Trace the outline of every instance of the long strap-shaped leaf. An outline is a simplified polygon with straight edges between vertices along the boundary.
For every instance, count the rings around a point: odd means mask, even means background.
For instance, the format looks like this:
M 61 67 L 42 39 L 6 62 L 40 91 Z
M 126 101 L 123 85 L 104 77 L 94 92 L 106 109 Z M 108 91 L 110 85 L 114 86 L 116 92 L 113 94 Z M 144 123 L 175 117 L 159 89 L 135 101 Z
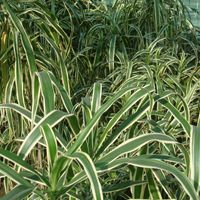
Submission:
M 29 172 L 34 172 L 34 170 L 32 166 L 30 165 L 19 156 L 18 156 L 15 154 L 7 150 L 1 149 L 0 150 L 0 156 L 14 163 L 15 164 L 16 164 L 26 170 L 31 171 Z
M 11 102 L 12 92 L 14 84 L 14 74 L 11 74 L 10 79 L 7 84 L 5 92 L 5 102 Z M 7 115 L 7 118 L 10 131 L 14 133 L 14 126 L 12 112 L 9 110 L 6 111 Z M 2 108 L 0 103 L 0 109 Z
M 22 157 L 16 155 L 16 154 L 9 151 L 8 150 L 0 149 L 0 157 L 4 157 L 3 158 L 8 160 L 12 162 L 16 165 L 28 171 L 34 175 L 35 175 L 41 179 L 43 183 L 45 183 L 48 187 L 49 185 L 49 183 L 47 179 L 34 170 L 34 168 L 21 158 Z
M 30 111 L 17 104 L 13 103 L 9 103 L 11 104 L 0 104 L 0 109 L 4 108 L 8 109 L 12 109 L 17 112 L 31 122 L 32 122 L 31 113 Z M 55 133 L 58 140 L 63 147 L 66 148 L 67 145 L 64 138 L 60 135 L 58 131 L 55 132 Z M 71 114 L 68 114 L 68 116 L 66 112 L 67 118 L 68 120 L 68 117 L 70 122 L 73 121 L 75 116 Z M 36 115 L 36 118 L 34 123 L 35 125 L 42 119 L 41 117 Z
M 97 82 L 98 83 L 95 83 L 93 87 L 93 91 L 91 103 L 91 111 L 93 115 L 99 108 L 100 108 L 102 95 L 102 84 Z
M 4 196 L 0 198 L 2 199 L 0 200 L 21 200 L 26 198 L 34 189 L 32 186 L 32 188 L 24 186 L 25 185 L 19 185 L 17 186 Z
M 33 187 L 33 185 L 29 183 L 26 179 L 22 178 L 19 174 L 10 167 L 1 161 L 0 162 L 0 172 L 4 175 L 8 177 L 14 181 L 16 183 L 29 187 Z
M 91 120 L 87 125 L 79 134 L 77 139 L 73 145 L 69 148 L 68 154 L 72 154 L 74 152 L 79 148 L 80 148 L 89 135 L 93 129 L 93 128 L 98 122 L 100 118 L 117 100 L 128 92 L 134 89 L 133 87 L 126 87 L 128 88 L 124 88 L 119 91 L 110 99 L 103 105 L 102 106 L 96 113 Z
M 107 131 L 104 131 L 100 140 L 97 151 L 96 152 L 96 156 L 98 156 L 104 151 L 111 145 L 113 144 L 113 143 L 119 135 L 137 121 L 140 117 L 144 115 L 147 110 L 148 110 L 150 105 L 149 100 L 147 98 L 140 102 L 141 106 L 140 105 L 136 112 L 129 116 L 128 117 L 127 119 L 123 121 L 119 127 L 109 136 L 107 140 L 103 143 L 103 141 L 107 134 Z M 139 90 L 131 97 L 129 98 L 133 98 L 132 100 L 136 101 L 142 97 L 143 94 L 145 97 L 145 90 Z M 157 101 L 161 98 L 164 98 L 167 94 L 168 96 L 168 92 L 164 92 L 161 97 L 157 95 L 154 97 L 155 101 Z M 118 117 L 116 116 L 120 117 L 121 114 L 120 111 L 114 116 Z M 148 86 L 144 88 L 147 89 L 149 89 L 151 92 L 151 86 Z M 106 128 L 109 127 L 107 124 Z M 111 118 L 111 120 L 109 123 L 113 120 Z M 128 105 L 127 105 L 128 107 L 130 106 Z M 123 111 L 123 108 L 122 109 Z
M 31 123 L 32 127 L 33 127 L 35 120 L 37 123 L 37 111 L 39 103 L 40 95 L 40 89 L 39 80 L 38 80 L 36 75 L 35 72 L 32 78 L 32 103 L 31 118 Z
M 60 66 L 61 71 L 62 81 L 63 85 L 69 96 L 70 96 L 70 86 L 69 77 L 66 65 L 65 64 L 63 57 L 60 53 L 60 51 L 56 44 L 54 43 L 53 39 L 48 36 L 48 33 L 46 33 L 45 38 L 47 40 L 54 50 L 56 54 L 59 66 Z M 44 23 L 43 26 L 45 26 Z
M 122 116 L 124 114 L 130 109 L 131 109 L 134 104 L 143 97 L 147 95 L 148 93 L 153 91 L 153 88 L 149 85 L 143 88 L 138 90 L 133 94 L 131 96 L 128 100 L 123 106 L 112 118 L 107 125 L 105 129 L 103 134 L 104 134 L 111 130 L 118 122 L 118 121 Z
M 65 186 L 62 190 L 63 194 L 67 191 L 74 185 L 79 183 L 86 179 L 86 175 L 84 171 L 81 171 L 81 172 L 75 175 Z M 173 157 L 166 155 L 157 155 L 151 154 L 153 155 L 144 155 L 140 156 L 140 158 L 145 159 L 153 159 L 160 160 L 164 161 L 162 160 L 168 161 L 174 163 L 172 162 L 179 163 L 183 163 L 183 161 L 182 160 L 175 157 Z M 104 168 L 101 167 L 104 165 L 108 166 L 107 165 L 106 163 L 99 163 L 97 162 L 95 166 L 96 166 L 97 172 L 100 173 L 101 173 L 103 169 L 103 172 L 110 171 L 109 167 L 108 169 Z
M 49 75 L 53 83 L 58 90 L 58 92 L 59 92 L 64 106 L 67 111 L 67 112 L 72 113 L 73 109 L 73 105 L 69 96 L 69 95 L 62 85 L 60 83 L 53 74 L 52 72 L 48 72 Z
M 72 155 L 64 157 L 59 157 L 55 162 L 52 170 L 51 179 L 51 186 L 53 191 L 55 191 L 57 186 L 58 178 L 59 180 L 60 171 L 62 171 L 63 167 L 67 165 L 66 164 L 68 161 L 69 163 L 71 158 L 79 160 L 82 165 L 83 165 L 84 171 L 77 175 L 79 176 L 74 177 L 72 182 L 67 184 L 67 186 L 61 190 L 64 190 L 61 192 L 67 191 L 70 187 L 78 182 L 80 182 L 80 180 L 84 180 L 87 176 L 91 184 L 91 187 L 94 199 L 97 200 L 101 200 L 103 199 L 102 190 L 98 177 L 93 161 L 91 159 L 88 154 L 81 152 L 76 152 L 72 154 Z
M 189 137 L 190 135 L 191 128 L 189 123 L 181 114 L 170 102 L 164 99 L 160 99 L 159 101 L 158 99 L 159 103 L 160 103 L 170 111 L 171 113 L 182 126 L 184 130 L 185 130 Z
M 193 126 L 192 129 L 190 144 L 190 158 L 191 174 L 191 178 L 194 186 L 197 192 L 199 192 L 200 188 L 200 127 L 197 127 Z
M 101 186 L 96 170 L 92 160 L 91 159 L 86 153 L 80 152 L 75 152 L 77 153 L 73 153 L 71 157 L 77 159 L 83 165 L 84 169 L 85 172 L 90 182 L 93 195 L 93 199 L 98 200 L 103 200 L 103 195 Z
M 183 165 L 183 161 L 181 159 L 174 157 L 166 155 L 161 154 L 157 155 L 156 154 L 153 154 L 149 155 L 141 155 L 140 158 L 149 159 L 163 160 L 168 161 L 174 163 L 172 162 L 178 163 L 182 163 Z M 83 180 L 85 180 L 85 174 L 82 170 L 81 172 L 72 178 L 73 179 L 69 181 L 66 185 L 66 187 L 69 187 Z M 99 166 L 102 166 L 102 163 L 98 163 L 98 162 L 95 164 L 96 168 L 99 168 Z M 97 171 L 100 172 L 101 172 L 101 170 Z M 104 164 L 106 164 L 105 162 Z M 108 170 L 109 172 L 109 169 Z
M 33 49 L 27 34 L 21 22 L 17 16 L 14 13 L 11 9 L 7 2 L 7 0 L 3 0 L 3 3 L 13 23 L 13 24 L 20 33 L 22 38 L 22 42 L 24 49 L 26 53 L 26 56 L 27 58 L 30 71 L 31 75 L 32 74 L 36 71 L 37 71 L 35 60 Z
M 161 192 L 160 194 L 159 188 L 156 181 L 155 181 L 152 171 L 150 169 L 146 169 L 146 173 L 148 181 L 148 184 L 150 192 L 151 199 L 162 199 Z
M 63 104 L 68 113 L 73 113 L 73 105 L 69 96 L 67 92 L 64 88 L 55 77 L 51 72 L 48 72 L 51 79 L 51 80 L 57 89 L 60 94 Z M 70 126 L 74 134 L 77 135 L 79 132 L 80 131 L 80 127 L 76 116 L 75 115 L 70 117 L 69 116 L 68 121 Z
M 108 58 L 109 66 L 109 70 L 111 73 L 114 69 L 114 64 L 115 60 L 114 59 L 115 55 L 115 51 L 116 39 L 116 35 L 114 35 L 111 39 L 109 47 L 109 54 L 108 52 L 109 56 Z
M 44 72 L 38 72 L 37 74 L 39 79 L 41 90 L 43 98 L 44 106 L 44 113 L 45 115 L 52 111 L 53 110 L 54 110 L 55 101 L 55 97 L 54 90 L 53 89 L 51 80 L 48 73 Z
M 30 111 L 27 109 L 17 104 L 13 103 L 9 103 L 5 104 L 0 104 L 0 109 L 4 108 L 8 109 L 12 109 L 21 115 L 25 118 L 29 120 L 30 121 L 31 121 L 31 117 L 32 115 L 31 111 Z M 36 118 L 34 122 L 34 124 L 38 123 L 41 119 L 41 117 L 37 116 L 36 117 Z
M 55 161 L 52 168 L 50 179 L 51 185 L 51 189 L 52 191 L 56 191 L 57 187 L 58 179 L 59 181 L 61 171 L 63 170 L 64 166 L 66 166 L 66 165 L 69 160 L 68 158 L 61 156 L 62 157 L 58 157 Z
M 176 142 L 173 138 L 163 134 L 159 134 L 153 133 L 154 134 L 149 134 L 141 135 L 137 137 L 130 139 L 124 142 L 105 155 L 99 160 L 98 159 L 98 163 L 108 163 L 112 161 L 122 155 L 133 151 L 150 142 L 157 141 L 165 143 L 168 143 L 175 144 Z
M 199 198 L 192 184 L 186 175 L 185 175 L 180 171 L 173 166 L 171 166 L 171 165 L 161 161 L 153 159 L 146 159 L 138 157 L 139 158 L 126 158 L 118 159 L 108 164 L 103 164 L 96 170 L 99 171 L 110 170 L 125 164 L 131 165 L 144 168 L 157 169 L 164 170 L 168 172 L 169 172 L 175 176 L 184 189 L 186 193 L 190 196 L 192 200 L 198 200 Z
M 56 138 L 54 133 L 51 127 L 47 124 L 45 124 L 42 128 L 42 132 L 46 143 L 47 145 L 47 152 L 49 164 L 52 168 L 54 162 L 57 157 L 57 151 L 58 153 Z
M 41 139 L 42 135 L 39 129 L 41 125 L 48 124 L 52 127 L 59 123 L 59 122 L 65 118 L 72 116 L 64 112 L 55 110 L 55 111 L 50 112 L 50 113 L 40 120 L 37 124 L 27 136 L 23 142 L 19 150 L 18 149 L 18 154 L 23 156 L 24 159 L 30 152 L 37 143 Z
M 149 109 L 149 103 L 147 102 L 139 108 L 138 109 L 134 114 L 129 116 L 126 120 L 122 122 L 120 126 L 117 128 L 116 129 L 108 138 L 98 150 L 96 154 L 96 156 L 98 156 L 112 145 L 122 132 L 129 128 L 132 125 Z
M 23 92 L 24 85 L 23 84 L 23 75 L 22 66 L 20 62 L 19 43 L 18 45 L 19 35 L 19 34 L 16 30 L 16 32 L 14 32 L 14 46 L 15 62 L 15 76 L 16 90 L 16 94 L 19 104 L 23 106 L 24 108 L 25 106 L 25 102 Z
M 117 123 L 119 119 L 123 114 L 124 109 L 125 109 L 125 112 L 132 107 L 130 106 L 132 105 L 136 102 L 135 101 L 136 101 L 143 97 L 139 95 L 139 98 L 136 93 L 136 100 L 134 101 L 132 98 L 133 102 L 131 100 L 131 105 L 129 100 L 125 106 L 124 107 L 126 108 L 122 108 L 109 122 L 104 131 L 100 139 L 100 141 L 98 145 L 98 150 L 96 153 L 97 157 L 98 156 L 111 145 L 113 144 L 120 134 L 121 133 L 127 129 L 133 124 L 142 116 L 144 115 L 149 108 L 149 101 L 148 99 L 145 103 L 143 100 L 143 104 L 136 110 L 136 112 L 131 115 L 125 120 L 121 123 L 119 127 L 117 127 L 109 137 L 106 141 L 106 137 L 107 135 L 109 130 Z M 113 120 L 114 119 L 116 120 Z

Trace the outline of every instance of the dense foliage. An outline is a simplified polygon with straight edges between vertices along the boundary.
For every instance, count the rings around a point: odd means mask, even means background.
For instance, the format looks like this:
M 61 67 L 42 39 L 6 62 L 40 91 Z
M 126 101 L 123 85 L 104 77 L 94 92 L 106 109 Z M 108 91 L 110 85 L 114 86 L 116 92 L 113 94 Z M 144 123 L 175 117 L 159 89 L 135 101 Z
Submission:
M 108 200 L 135 199 L 187 199 L 198 200 L 200 196 L 200 171 L 199 167 L 200 159 L 200 95 L 199 40 L 197 36 L 198 28 L 193 26 L 188 17 L 187 9 L 180 0 L 104 0 L 100 1 L 80 0 L 9 0 L 2 0 L 0 4 L 0 103 L 0 175 L 3 194 L 2 200 L 42 199 L 61 200 L 67 199 Z

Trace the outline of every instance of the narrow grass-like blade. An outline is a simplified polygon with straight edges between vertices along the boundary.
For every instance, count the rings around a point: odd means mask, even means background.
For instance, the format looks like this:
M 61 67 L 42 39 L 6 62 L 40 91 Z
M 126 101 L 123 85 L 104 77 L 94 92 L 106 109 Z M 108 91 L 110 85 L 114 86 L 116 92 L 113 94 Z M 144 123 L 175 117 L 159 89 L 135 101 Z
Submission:
M 191 178 L 192 182 L 197 192 L 198 193 L 200 189 L 200 127 L 198 127 L 192 126 L 192 129 L 190 143 L 190 160 Z
M 45 178 L 37 172 L 34 169 L 34 168 L 25 161 L 19 156 L 16 155 L 16 154 L 9 151 L 8 150 L 0 149 L 0 157 L 1 157 L 8 160 L 12 162 L 16 165 L 20 167 L 25 170 L 29 171 L 31 174 L 35 175 L 40 178 L 43 182 L 44 183 L 47 185 L 49 185 L 49 184 L 46 178 Z
M 146 169 L 146 173 L 148 181 L 149 192 L 151 197 L 151 199 L 162 199 L 162 197 L 157 184 L 155 179 L 154 178 L 151 170 L 150 169 Z
M 68 159 L 66 157 L 60 156 L 62 157 L 58 157 L 55 161 L 53 165 L 53 168 L 52 169 L 50 178 L 51 186 L 52 191 L 56 191 L 58 181 L 60 174 L 63 169 L 64 166 Z
M 93 91 L 91 103 L 91 110 L 92 114 L 95 114 L 100 107 L 101 105 L 102 88 L 102 84 L 100 83 L 95 83 L 93 89 Z
M 88 124 L 79 134 L 77 139 L 73 145 L 69 148 L 68 153 L 69 154 L 70 154 L 76 151 L 84 142 L 87 138 L 89 134 L 90 134 L 94 127 L 98 122 L 100 118 L 112 105 L 115 102 L 121 97 L 128 92 L 134 89 L 132 88 L 134 87 L 127 87 L 122 89 L 115 94 L 114 94 L 112 98 L 111 98 L 103 105 L 101 107 L 96 113 Z
M 12 109 L 17 112 L 31 122 L 32 122 L 31 113 L 30 111 L 22 107 L 17 104 L 13 104 L 15 103 L 11 104 L 0 104 L 0 109 L 4 108 L 8 109 Z M 58 140 L 63 147 L 66 148 L 67 145 L 65 140 L 64 139 L 59 133 L 57 130 L 56 133 L 55 133 Z M 36 118 L 34 124 L 37 125 L 42 118 L 36 115 Z M 72 115 L 68 115 L 67 119 L 70 118 L 69 120 L 70 122 L 74 120 L 74 115 L 70 114 Z
M 102 84 L 97 82 L 98 83 L 95 83 L 93 87 L 93 91 L 91 103 L 91 114 L 94 115 L 98 110 L 101 106 L 102 90 Z M 97 137 L 97 133 L 96 129 L 94 129 L 90 137 L 89 136 L 88 147 L 90 150 L 91 153 L 94 149 L 94 146 L 97 141 L 96 139 Z M 96 128 L 98 125 L 97 123 Z
M 25 161 L 23 160 L 22 159 L 20 156 L 18 156 L 15 154 L 7 150 L 1 149 L 0 150 L 0 156 L 16 164 L 24 169 L 34 173 L 34 168 Z
M 67 91 L 64 88 L 55 77 L 51 72 L 48 72 L 51 79 L 51 80 L 57 89 L 61 97 L 61 99 L 65 108 L 66 109 L 68 113 L 73 113 L 73 105 Z M 80 129 L 80 125 L 79 125 L 77 117 L 74 115 L 68 118 L 67 119 L 72 130 L 75 135 L 77 135 L 79 133 Z
M 67 92 L 64 88 L 51 72 L 48 72 L 51 79 L 53 83 L 58 90 L 59 94 L 60 93 L 63 104 L 68 113 L 72 113 L 73 109 L 73 105 L 70 98 L 68 93 Z
M 84 169 L 85 172 L 90 182 L 93 195 L 93 199 L 98 200 L 103 200 L 103 195 L 101 186 L 96 170 L 92 160 L 91 159 L 86 153 L 80 152 L 74 152 L 71 157 L 77 159 L 83 165 Z
M 166 135 L 157 133 L 152 133 L 154 134 L 149 134 L 141 135 L 137 137 L 130 139 L 127 140 L 102 157 L 99 161 L 98 159 L 98 163 L 108 163 L 122 155 L 133 151 L 137 149 L 150 142 L 159 141 L 157 142 L 169 143 L 173 144 L 177 143 L 173 138 Z
M 9 3 L 5 0 L 3 0 L 3 3 L 13 23 L 13 24 L 20 33 L 21 34 L 22 42 L 24 49 L 26 53 L 26 56 L 27 58 L 30 71 L 31 75 L 32 74 L 36 71 L 37 71 L 33 49 L 27 34 L 22 24 L 22 23 L 18 17 L 17 17 L 8 4 Z
M 49 43 L 52 47 L 56 54 L 59 66 L 61 71 L 62 81 L 63 85 L 69 96 L 70 96 L 70 84 L 68 72 L 67 70 L 67 66 L 66 66 L 62 56 L 59 49 L 53 40 L 53 39 L 48 36 L 49 31 L 48 29 L 46 32 L 48 31 L 48 33 L 46 33 L 45 38 Z M 45 26 L 44 23 L 43 26 Z
M 31 118 L 31 122 L 32 128 L 33 126 L 36 120 L 37 123 L 39 119 L 37 119 L 37 111 L 39 103 L 40 93 L 40 88 L 39 81 L 35 73 L 34 72 L 32 79 L 32 103 Z
M 105 139 L 105 138 L 110 130 L 116 125 L 121 117 L 130 109 L 131 109 L 134 104 L 139 100 L 145 96 L 150 92 L 153 91 L 153 88 L 149 85 L 145 87 L 136 91 L 136 92 L 131 95 L 131 96 L 119 111 L 114 115 L 105 128 L 102 134 L 99 145 L 97 146 L 99 147 L 101 146 Z M 141 111 L 139 115 L 140 117 L 146 110 L 147 109 L 143 109 L 139 110 Z M 135 115 L 139 116 L 138 115 L 138 110 Z M 113 135 L 117 135 L 116 133 Z
M 186 175 L 184 174 L 179 170 L 173 166 L 162 161 L 157 160 L 153 159 L 140 159 L 139 157 L 137 158 L 125 158 L 119 159 L 110 163 L 107 166 L 105 162 L 105 166 L 101 168 L 102 169 L 110 170 L 121 165 L 122 165 L 126 164 L 144 168 L 157 169 L 163 170 L 168 172 L 174 175 L 179 182 L 182 186 L 185 192 L 190 196 L 192 200 L 198 200 L 199 198 L 192 184 Z
M 25 118 L 29 120 L 30 122 L 32 117 L 31 115 L 32 115 L 31 111 L 30 111 L 27 109 L 19 105 L 14 103 L 9 103 L 11 104 L 0 104 L 0 109 L 4 108 L 5 109 L 12 109 L 21 115 Z M 37 115 L 36 120 L 34 123 L 35 123 L 39 122 L 41 118 L 38 116 Z
M 0 172 L 4 175 L 11 179 L 12 180 L 16 183 L 29 187 L 33 187 L 32 184 L 30 184 L 27 180 L 23 178 L 15 171 L 10 167 L 1 161 L 0 162 Z
M 51 127 L 47 124 L 46 124 L 42 126 L 42 131 L 47 147 L 47 153 L 48 157 L 47 160 L 48 160 L 51 167 L 52 167 L 54 162 L 57 157 L 57 151 L 58 153 L 56 138 L 54 133 Z
M 152 171 L 155 177 L 160 184 L 160 185 L 163 189 L 170 199 L 175 199 L 175 195 L 172 191 L 172 190 L 168 184 L 168 182 L 164 172 L 160 170 L 156 170 L 158 171 Z
M 5 92 L 5 101 L 6 103 L 10 103 L 11 102 L 12 92 L 14 85 L 14 78 L 15 80 L 14 74 L 11 74 L 10 80 L 8 81 Z M 9 109 L 7 109 L 6 114 L 7 112 L 7 116 L 9 128 L 11 133 L 13 134 L 14 132 L 14 126 L 13 122 L 14 122 L 11 110 Z M 0 109 L 4 107 L 2 106 L 4 105 L 0 104 Z
M 111 73 L 114 69 L 114 64 L 115 60 L 114 59 L 115 55 L 115 51 L 116 39 L 116 35 L 114 35 L 111 39 L 109 49 L 109 55 L 108 53 L 109 57 L 109 61 L 108 59 L 109 65 L 109 70 Z
M 191 128 L 189 123 L 176 108 L 168 101 L 164 99 L 160 99 L 159 101 L 158 99 L 159 103 L 160 103 L 170 111 L 171 113 L 182 126 L 183 128 L 186 132 L 189 137 L 190 135 Z
M 25 102 L 23 92 L 24 85 L 23 84 L 23 73 L 20 61 L 19 45 L 18 42 L 19 38 L 19 34 L 18 32 L 14 32 L 14 46 L 15 62 L 15 76 L 16 90 L 16 94 L 18 101 L 21 106 L 25 107 Z
M 54 111 L 55 98 L 54 91 L 53 89 L 51 80 L 48 74 L 49 73 L 43 72 L 38 72 L 37 74 L 39 78 L 40 85 L 43 98 L 44 106 L 44 113 L 45 115 L 52 111 L 53 109 Z
M 26 137 L 23 142 L 21 146 L 18 151 L 18 154 L 23 156 L 24 159 L 30 152 L 37 143 L 41 139 L 42 135 L 39 129 L 41 125 L 48 124 L 52 127 L 59 123 L 60 121 L 69 116 L 67 113 L 60 111 L 56 111 L 56 110 L 51 112 L 50 113 L 40 120 L 37 124 Z
M 33 187 L 31 188 L 32 187 L 27 187 L 23 185 L 19 185 L 17 186 L 10 191 L 10 192 L 5 195 L 6 196 L 1 197 L 1 200 L 21 200 L 26 198 L 34 189 Z
M 116 192 L 130 188 L 132 186 L 145 184 L 148 182 L 146 181 L 128 181 L 120 183 L 115 183 L 111 185 L 105 185 L 103 188 L 103 193 L 107 193 Z
M 138 109 L 134 114 L 130 115 L 127 119 L 123 121 L 119 127 L 114 131 L 113 132 L 108 138 L 102 145 L 103 146 L 99 145 L 102 143 L 101 140 L 100 140 L 98 148 L 99 148 L 96 153 L 96 156 L 98 156 L 112 145 L 117 138 L 118 138 L 121 133 L 127 129 L 132 125 L 143 115 L 144 115 L 149 108 L 149 102 L 144 102 L 144 104 L 140 107 Z

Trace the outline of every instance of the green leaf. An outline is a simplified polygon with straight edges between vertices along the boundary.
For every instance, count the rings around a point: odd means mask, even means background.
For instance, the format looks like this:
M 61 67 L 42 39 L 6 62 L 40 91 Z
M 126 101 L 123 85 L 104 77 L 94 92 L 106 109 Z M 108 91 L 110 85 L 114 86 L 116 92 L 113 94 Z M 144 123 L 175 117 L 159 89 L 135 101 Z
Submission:
M 115 192 L 127 189 L 132 186 L 145 184 L 148 182 L 146 181 L 125 181 L 127 182 L 115 183 L 111 185 L 105 185 L 103 188 L 103 193 L 106 193 Z
M 10 167 L 6 165 L 6 164 L 1 161 L 0 162 L 0 172 L 4 175 L 11 179 L 12 180 L 16 183 L 26 186 L 30 188 L 31 186 L 31 188 L 33 187 L 32 184 L 30 184 L 27 180 L 23 178 L 15 171 Z
M 43 98 L 44 106 L 44 112 L 45 116 L 47 114 L 53 110 L 54 110 L 55 98 L 54 90 L 53 89 L 51 80 L 48 74 L 49 73 L 43 72 L 38 72 L 37 74 L 39 78 L 40 85 Z
M 11 19 L 13 24 L 18 31 L 19 31 L 21 35 L 22 41 L 23 46 L 26 53 L 26 56 L 28 61 L 29 69 L 32 76 L 34 72 L 37 71 L 33 49 L 27 34 L 22 24 L 22 23 L 18 17 L 17 17 L 8 4 L 6 0 L 3 0 L 3 3 Z
M 34 72 L 32 79 L 32 103 L 31 118 L 31 122 L 32 128 L 36 120 L 37 123 L 40 119 L 37 119 L 37 111 L 39 103 L 40 93 L 40 89 L 39 80 L 37 78 L 35 73 Z
M 151 170 L 150 169 L 146 169 L 146 173 L 148 180 L 149 194 L 150 192 L 151 199 L 162 199 L 162 197 L 157 184 L 154 178 Z
M 81 131 L 80 132 L 77 138 L 77 139 L 74 144 L 70 147 L 68 151 L 68 155 L 72 154 L 74 152 L 79 148 L 80 148 L 91 132 L 96 124 L 97 124 L 101 116 L 111 107 L 113 103 L 117 101 L 117 100 L 128 92 L 134 89 L 133 87 L 127 87 L 122 89 L 115 94 L 104 104 L 101 107 L 96 113 L 91 120 L 83 130 Z
M 145 113 L 149 106 L 144 103 L 144 106 L 136 111 L 134 114 L 129 117 L 123 122 L 122 123 L 110 137 L 105 143 L 102 147 L 101 146 L 105 139 L 109 131 L 118 123 L 120 118 L 133 107 L 134 104 L 149 93 L 153 91 L 153 88 L 149 85 L 148 85 L 143 88 L 138 90 L 131 95 L 127 101 L 123 106 L 111 119 L 105 128 L 100 139 L 100 141 L 98 145 L 98 148 L 101 148 L 98 153 L 96 154 L 98 155 L 111 145 L 115 140 L 120 133 L 129 127 Z
M 171 113 L 182 126 L 184 130 L 185 130 L 189 137 L 190 135 L 191 128 L 189 123 L 176 108 L 168 101 L 164 99 L 160 99 L 159 101 L 158 99 L 159 103 L 160 103 L 170 111 Z
M 56 138 L 54 133 L 51 127 L 47 124 L 43 125 L 41 129 L 42 129 L 42 131 L 45 141 L 47 145 L 47 153 L 48 157 L 47 159 L 51 167 L 52 167 L 55 160 L 56 160 L 58 151 L 57 146 Z
M 15 61 L 15 76 L 16 90 L 16 94 L 18 101 L 21 106 L 25 107 L 25 102 L 23 92 L 24 85 L 23 84 L 23 74 L 22 67 L 20 61 L 19 45 L 18 42 L 19 38 L 19 34 L 18 32 L 14 32 L 14 45 Z
M 100 83 L 95 83 L 93 87 L 93 91 L 91 103 L 91 110 L 92 114 L 95 114 L 97 112 L 101 105 L 102 88 L 102 84 Z
M 11 101 L 12 96 L 12 92 L 14 84 L 14 74 L 11 73 L 10 79 L 7 84 L 5 92 L 5 102 L 10 103 Z M 10 110 L 6 110 L 8 122 L 9 128 L 11 133 L 13 134 L 14 132 L 14 122 L 13 118 L 12 113 Z M 0 109 L 3 108 L 2 104 L 0 104 Z
M 31 172 L 35 173 L 34 170 L 34 168 L 25 161 L 19 156 L 18 156 L 15 154 L 7 150 L 1 149 L 0 150 L 0 156 L 10 161 L 26 170 L 30 171 Z
M 77 153 L 73 153 L 70 157 L 78 159 L 81 164 L 83 165 L 84 169 L 85 172 L 90 182 L 93 195 L 93 199 L 98 200 L 103 200 L 103 195 L 101 186 L 96 170 L 92 160 L 91 159 L 86 153 L 80 152 L 75 152 Z
M 53 83 L 57 89 L 60 94 L 63 104 L 68 113 L 72 113 L 73 109 L 73 105 L 70 98 L 68 93 L 60 83 L 55 77 L 52 72 L 48 72 L 49 75 Z
M 26 137 L 23 142 L 19 150 L 18 149 L 18 154 L 23 156 L 24 159 L 30 152 L 33 148 L 39 141 L 41 139 L 42 135 L 39 129 L 39 128 L 45 124 L 49 124 L 50 127 L 54 127 L 57 124 L 62 120 L 70 115 L 66 113 L 61 111 L 56 111 L 56 110 L 51 112 L 39 121 L 36 125 Z
M 124 165 L 126 164 L 144 168 L 164 170 L 174 175 L 179 182 L 182 186 L 185 192 L 189 195 L 192 200 L 197 200 L 199 199 L 194 187 L 186 175 L 173 166 L 171 166 L 171 165 L 161 161 L 153 159 L 145 159 L 138 157 L 136 158 L 126 158 L 118 159 L 110 163 L 109 164 L 105 162 L 98 166 L 98 169 L 102 170 L 100 171 L 106 170 L 110 170 L 120 166 L 120 165 Z
M 200 190 L 200 127 L 198 127 L 192 126 L 192 130 L 190 142 L 190 160 L 191 178 L 192 182 L 197 192 L 197 194 Z
M 32 186 L 32 188 L 24 186 L 25 185 L 19 185 L 17 186 L 10 191 L 10 192 L 5 195 L 6 196 L 1 197 L 1 200 L 21 200 L 25 198 L 30 194 L 31 194 L 34 189 Z
M 126 140 L 126 141 L 119 145 L 111 151 L 98 160 L 98 163 L 108 163 L 112 161 L 122 155 L 125 154 L 129 153 L 138 149 L 146 144 L 150 142 L 154 142 L 156 141 L 165 143 L 169 143 L 173 144 L 177 143 L 172 137 L 162 134 L 157 134 L 153 133 L 155 134 L 149 134 L 141 135 L 131 139 Z
M 73 105 L 67 91 L 64 88 L 55 77 L 51 72 L 48 72 L 49 76 L 50 76 L 51 80 L 57 89 L 60 94 L 61 98 L 62 101 L 64 106 L 68 113 L 73 113 Z M 80 125 L 79 125 L 77 117 L 74 115 L 71 116 L 67 118 L 67 119 L 71 129 L 72 129 L 72 130 L 75 136 L 76 135 L 79 133 L 80 129 Z
M 52 191 L 56 191 L 57 187 L 57 185 L 60 174 L 68 160 L 66 157 L 60 156 L 62 157 L 58 157 L 55 161 L 53 165 L 50 178 L 51 186 Z
M 116 39 L 116 35 L 114 35 L 111 39 L 109 49 L 109 54 L 108 52 L 109 57 L 109 61 L 108 59 L 109 65 L 109 70 L 111 73 L 114 69 L 114 64 L 115 60 L 114 59 L 115 55 L 115 51 Z
M 9 151 L 8 150 L 0 149 L 0 156 L 12 162 L 16 165 L 24 169 L 25 170 L 29 171 L 31 174 L 35 175 L 47 185 L 49 185 L 49 183 L 45 177 L 41 175 L 37 172 L 34 169 L 34 168 L 25 161 L 19 156 L 16 155 L 16 154 Z
M 30 121 L 31 121 L 32 113 L 32 112 L 25 108 L 17 104 L 13 103 L 10 103 L 6 104 L 0 104 L 0 109 L 4 108 L 8 109 L 12 109 L 21 115 L 25 118 L 29 120 Z M 39 122 L 41 119 L 41 117 L 37 116 L 36 117 L 36 121 L 34 122 L 35 124 Z

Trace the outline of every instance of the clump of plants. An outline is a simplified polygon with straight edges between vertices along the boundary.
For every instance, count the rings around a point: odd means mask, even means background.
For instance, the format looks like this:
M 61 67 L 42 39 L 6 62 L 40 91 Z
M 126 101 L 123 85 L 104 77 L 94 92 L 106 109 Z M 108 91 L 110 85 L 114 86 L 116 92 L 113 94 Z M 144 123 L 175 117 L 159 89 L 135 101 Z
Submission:
M 58 1 L 54 0 L 28 1 L 9 1 L 3 0 L 0 4 L 1 47 L 0 52 L 0 81 L 1 85 L 0 124 L 0 176 L 3 193 L 1 199 L 5 200 L 38 199 L 49 199 L 53 200 L 76 199 L 116 200 L 121 199 L 199 199 L 199 172 L 200 112 L 199 97 L 200 86 L 199 59 L 199 45 L 196 29 L 189 20 L 187 16 L 187 9 L 180 0 L 163 1 L 159 0 L 111 1 Z

